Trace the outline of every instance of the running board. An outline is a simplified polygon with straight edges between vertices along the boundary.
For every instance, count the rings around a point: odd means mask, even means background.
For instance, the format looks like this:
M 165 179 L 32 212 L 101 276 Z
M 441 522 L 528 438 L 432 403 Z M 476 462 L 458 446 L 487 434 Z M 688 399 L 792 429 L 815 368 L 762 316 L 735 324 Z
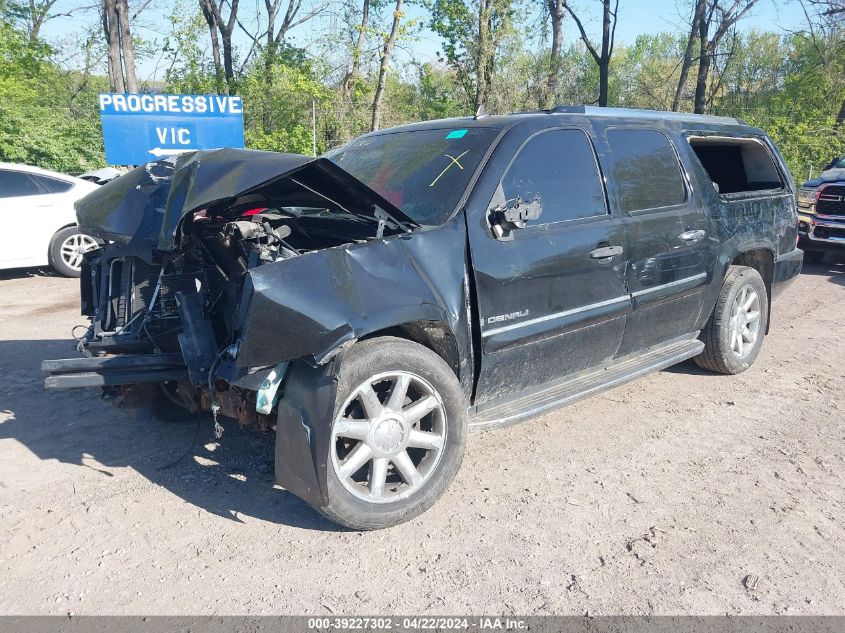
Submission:
M 567 405 L 638 378 L 646 374 L 671 366 L 700 354 L 705 345 L 693 333 L 649 350 L 624 357 L 596 370 L 592 370 L 534 389 L 529 393 L 502 401 L 485 404 L 470 409 L 470 430 L 486 430 L 505 427 L 539 415 L 551 409 Z

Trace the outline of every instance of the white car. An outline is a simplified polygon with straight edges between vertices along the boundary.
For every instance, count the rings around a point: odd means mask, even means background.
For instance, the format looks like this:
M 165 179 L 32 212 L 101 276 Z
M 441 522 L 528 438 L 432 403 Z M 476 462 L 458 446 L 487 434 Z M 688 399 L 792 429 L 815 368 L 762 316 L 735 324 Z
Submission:
M 80 275 L 83 252 L 96 246 L 96 241 L 90 236 L 80 233 L 76 225 L 74 202 L 98 188 L 96 184 L 70 176 L 30 166 L 0 162 L 0 269 L 42 266 L 48 264 L 62 275 L 76 277 Z

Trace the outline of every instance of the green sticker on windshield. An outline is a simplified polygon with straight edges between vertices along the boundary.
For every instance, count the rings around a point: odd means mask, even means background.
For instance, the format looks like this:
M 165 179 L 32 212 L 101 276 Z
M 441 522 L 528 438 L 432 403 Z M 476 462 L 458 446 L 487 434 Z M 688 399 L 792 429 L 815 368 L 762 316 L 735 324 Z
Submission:
M 467 134 L 468 130 L 466 129 L 462 129 L 458 130 L 453 130 L 444 138 L 449 139 L 458 139 L 462 138 Z

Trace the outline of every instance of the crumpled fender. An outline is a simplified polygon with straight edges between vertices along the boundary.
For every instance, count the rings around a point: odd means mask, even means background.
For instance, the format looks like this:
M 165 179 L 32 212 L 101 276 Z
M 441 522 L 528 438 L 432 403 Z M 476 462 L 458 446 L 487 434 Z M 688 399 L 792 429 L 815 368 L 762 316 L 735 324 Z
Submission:
M 285 382 L 285 397 L 279 402 L 275 446 L 275 482 L 313 506 L 320 507 L 328 504 L 327 475 L 327 465 L 331 435 L 331 426 L 324 421 L 333 419 L 336 400 L 337 374 L 342 359 L 341 354 L 323 367 L 315 368 L 303 362 L 294 363 Z
M 337 392 L 337 372 L 350 342 L 389 327 L 417 321 L 440 321 L 447 325 L 455 338 L 460 362 L 459 374 L 465 389 L 471 389 L 473 370 L 467 273 L 465 225 L 461 217 L 436 229 L 319 251 L 259 267 L 251 271 L 247 289 L 249 301 L 237 364 L 244 366 L 272 365 L 293 359 L 278 406 L 275 454 L 275 482 L 317 508 L 328 504 L 327 467 Z
M 462 362 L 472 362 L 468 317 L 468 296 L 465 229 L 464 222 L 454 220 L 436 229 L 317 251 L 252 269 L 246 286 L 249 304 L 243 327 L 237 365 L 244 367 L 268 366 L 300 358 L 311 358 L 318 364 L 324 362 L 345 343 L 390 327 L 417 321 L 440 321 L 447 325 L 455 337 Z

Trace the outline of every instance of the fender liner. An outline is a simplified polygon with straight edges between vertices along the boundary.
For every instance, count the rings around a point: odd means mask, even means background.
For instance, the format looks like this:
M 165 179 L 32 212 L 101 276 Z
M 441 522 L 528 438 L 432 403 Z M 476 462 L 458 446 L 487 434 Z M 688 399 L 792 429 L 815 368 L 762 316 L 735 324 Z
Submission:
M 337 388 L 337 375 L 344 352 L 342 351 L 324 366 L 316 368 L 302 361 L 294 362 L 286 380 L 284 397 L 279 401 L 275 446 L 275 477 L 276 483 L 313 506 L 322 507 L 328 503 L 327 476 L 327 465 L 331 436 L 331 422 L 334 416 Z

